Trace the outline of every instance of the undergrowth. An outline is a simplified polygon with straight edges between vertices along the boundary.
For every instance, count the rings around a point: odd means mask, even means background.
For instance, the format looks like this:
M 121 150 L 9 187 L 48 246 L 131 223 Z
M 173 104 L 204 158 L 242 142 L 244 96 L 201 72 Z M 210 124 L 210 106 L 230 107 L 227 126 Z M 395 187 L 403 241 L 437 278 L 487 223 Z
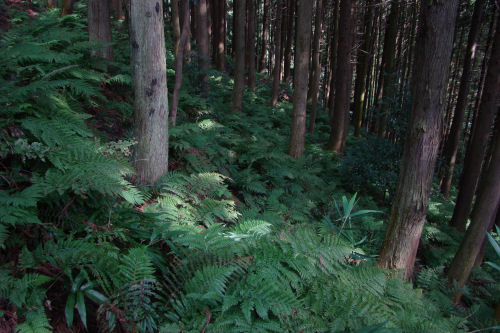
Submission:
M 359 173 L 323 148 L 328 135 L 327 114 L 320 114 L 316 133 L 307 137 L 306 155 L 297 161 L 287 155 L 291 102 L 283 101 L 275 108 L 267 107 L 271 85 L 261 76 L 257 92 L 245 92 L 242 114 L 229 113 L 232 81 L 225 73 L 211 72 L 209 97 L 201 99 L 196 83 L 196 65 L 188 66 L 180 101 L 179 125 L 170 129 L 170 171 L 154 187 L 137 188 L 130 164 L 130 154 L 134 141 L 129 130 L 117 130 L 117 126 L 131 126 L 130 82 L 126 35 L 115 30 L 115 62 L 108 62 L 90 57 L 91 44 L 87 41 L 85 9 L 78 5 L 75 14 L 59 19 L 57 11 L 41 14 L 39 18 L 24 20 L 2 36 L 0 43 L 1 162 L 0 209 L 1 282 L 0 287 L 0 328 L 24 332 L 68 331 L 141 332 L 455 332 L 495 325 L 484 318 L 494 295 L 483 295 L 493 288 L 470 290 L 466 297 L 476 300 L 470 309 L 458 309 L 451 305 L 442 270 L 458 240 L 442 228 L 439 210 L 445 203 L 431 204 L 431 222 L 424 231 L 422 251 L 427 264 L 416 276 L 417 289 L 394 273 L 377 268 L 375 257 L 383 237 L 386 208 L 365 192 L 358 202 L 352 191 L 363 191 Z M 393 181 L 393 175 L 375 175 L 367 181 L 384 196 Z M 494 275 L 479 271 L 498 290 Z M 168 68 L 174 62 L 169 49 Z M 174 78 L 169 70 L 170 87 Z

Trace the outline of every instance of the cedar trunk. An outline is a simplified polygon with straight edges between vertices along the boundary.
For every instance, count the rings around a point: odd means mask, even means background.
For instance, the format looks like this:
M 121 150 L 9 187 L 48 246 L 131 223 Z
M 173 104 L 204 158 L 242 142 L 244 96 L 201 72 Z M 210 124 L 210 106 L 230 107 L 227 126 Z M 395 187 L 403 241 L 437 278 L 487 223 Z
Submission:
M 335 74 L 335 98 L 333 106 L 331 121 L 331 130 L 328 145 L 328 149 L 336 152 L 342 154 L 345 148 L 345 139 L 347 135 L 349 116 L 349 102 L 352 77 L 351 66 L 351 61 L 353 38 L 353 33 L 352 1 L 348 0 L 340 0 L 340 11 L 338 49 L 337 62 Z
M 61 16 L 65 17 L 63 16 L 69 15 L 73 13 L 73 8 L 74 0 L 63 0 L 62 3 L 62 9 Z
M 162 2 L 153 0 L 129 0 L 131 56 L 132 78 L 134 90 L 134 129 L 136 138 L 138 142 L 135 149 L 134 164 L 140 183 L 146 185 L 153 184 L 164 174 L 168 171 L 168 103 L 164 33 Z
M 248 86 L 250 90 L 255 90 L 256 86 L 256 64 L 255 41 L 255 31 L 256 27 L 255 18 L 255 0 L 247 0 L 247 24 L 248 29 L 246 51 L 247 49 L 248 61 Z
M 449 197 L 458 150 L 463 124 L 467 99 L 470 84 L 472 68 L 476 54 L 477 42 L 481 28 L 482 18 L 486 0 L 477 0 L 475 4 L 467 45 L 462 72 L 456 106 L 450 133 L 446 142 L 444 150 L 445 162 L 445 176 L 441 186 L 441 191 L 445 198 Z
M 492 152 L 490 165 L 486 171 L 485 180 L 481 185 L 476 204 L 471 219 L 471 224 L 466 233 L 455 256 L 450 265 L 448 275 L 449 280 L 452 285 L 457 282 L 460 287 L 464 286 L 474 265 L 476 258 L 479 253 L 489 227 L 494 223 L 500 200 L 500 131 L 496 131 L 495 137 L 492 143 L 495 146 Z M 454 295 L 454 302 L 459 302 L 461 297 L 460 292 Z
M 269 6 L 270 0 L 264 0 L 263 26 L 262 30 L 261 51 L 259 61 L 259 67 L 258 65 L 259 71 L 260 73 L 264 73 L 266 68 L 266 62 L 265 62 L 268 45 L 269 25 Z
M 283 79 L 286 83 L 290 78 L 290 71 L 292 55 L 293 34 L 293 30 L 295 18 L 295 8 L 297 4 L 295 0 L 289 0 L 287 7 L 287 19 L 288 25 L 287 23 L 286 38 L 286 45 L 282 45 L 282 47 L 285 47 L 284 58 L 284 71 L 283 69 L 284 75 Z M 296 55 L 298 50 L 295 50 Z M 308 24 L 312 24 L 309 21 Z
M 361 129 L 363 118 L 363 113 L 366 97 L 366 84 L 370 59 L 369 55 L 371 54 L 370 49 L 372 24 L 373 18 L 373 5 L 372 7 L 373 0 L 369 0 L 366 4 L 364 19 L 364 26 L 363 39 L 361 48 L 358 52 L 358 61 L 356 69 L 356 76 L 354 100 L 354 111 L 353 115 L 354 129 L 354 136 L 359 137 L 361 133 Z
M 199 0 L 195 7 L 196 35 L 195 33 L 198 52 L 198 63 L 200 70 L 200 79 L 202 82 L 204 94 L 208 94 L 208 70 L 210 58 L 209 51 L 209 36 L 208 23 L 207 0 Z
M 459 187 L 459 193 L 457 197 L 452 219 L 449 223 L 459 231 L 464 232 L 466 227 L 467 219 L 469 215 L 477 185 L 481 172 L 482 164 L 486 151 L 492 125 L 497 113 L 496 101 L 500 93 L 500 30 L 497 26 L 493 43 L 491 56 L 488 65 L 484 88 L 480 103 L 478 117 L 475 123 L 473 133 L 467 149 L 464 161 L 464 168 L 461 177 Z
M 235 67 L 234 82 L 232 96 L 232 111 L 242 111 L 242 100 L 244 87 L 245 69 L 245 22 L 246 0 L 241 0 L 233 3 L 235 15 L 234 18 L 234 36 L 233 40 L 235 59 Z
M 316 117 L 318 100 L 318 96 L 321 70 L 320 57 L 320 52 L 321 38 L 323 31 L 322 27 L 323 7 L 323 0 L 318 0 L 316 6 L 316 16 L 314 37 L 313 44 L 312 67 L 312 79 L 310 80 L 311 84 L 309 88 L 310 93 L 312 101 L 311 111 L 309 125 L 309 132 L 314 132 L 314 129 Z
M 110 44 L 112 41 L 110 17 L 109 5 L 109 1 L 93 0 L 88 0 L 88 23 L 89 41 L 105 44 Z M 90 51 L 92 55 L 110 60 L 113 60 L 113 50 L 112 45 L 104 45 Z
M 180 32 L 180 27 L 179 0 L 171 0 L 171 10 L 172 14 L 171 17 L 171 21 L 173 29 L 174 45 L 174 54 L 177 54 L 179 45 L 181 30 Z
M 291 127 L 291 133 L 289 153 L 292 157 L 297 158 L 301 157 L 304 151 L 306 123 L 307 89 L 308 83 L 310 52 L 311 34 L 312 22 L 313 2 L 309 0 L 298 0 L 297 7 L 298 16 L 297 20 L 296 43 L 296 48 L 294 68 L 293 117 Z
M 425 221 L 433 175 L 440 139 L 444 102 L 448 79 L 448 71 L 452 48 L 453 31 L 457 12 L 458 0 L 444 0 L 440 1 L 428 1 L 421 4 L 420 25 L 416 48 L 417 52 L 413 80 L 413 98 L 411 114 L 398 183 L 385 238 L 379 256 L 379 266 L 394 269 L 402 269 L 405 278 L 409 280 L 412 276 L 416 256 L 421 234 Z
M 170 122 L 171 126 L 175 126 L 176 124 L 179 94 L 182 83 L 183 67 L 183 63 L 184 49 L 186 44 L 189 41 L 190 29 L 189 0 L 181 0 L 183 17 L 183 22 L 181 34 L 179 43 L 176 55 L 175 78 L 174 88 L 172 98 L 172 103 L 170 113 Z
M 273 78 L 272 95 L 270 105 L 274 107 L 277 103 L 279 96 L 280 88 L 281 66 L 282 49 L 281 46 L 281 38 L 275 38 L 274 40 L 275 44 L 274 48 L 275 50 L 274 55 L 275 57 L 273 73 Z M 275 32 L 275 36 L 281 36 L 281 19 L 283 10 L 282 9 L 282 0 L 277 0 L 276 19 Z

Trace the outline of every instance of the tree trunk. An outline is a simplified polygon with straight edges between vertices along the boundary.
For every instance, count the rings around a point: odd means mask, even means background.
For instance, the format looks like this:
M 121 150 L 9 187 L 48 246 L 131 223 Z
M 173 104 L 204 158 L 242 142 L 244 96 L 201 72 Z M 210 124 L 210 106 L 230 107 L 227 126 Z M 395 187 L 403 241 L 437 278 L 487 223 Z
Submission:
M 297 7 L 298 16 L 297 23 L 296 50 L 294 68 L 293 117 L 291 127 L 291 133 L 289 153 L 292 157 L 297 158 L 301 157 L 304 151 L 306 124 L 307 90 L 308 82 L 311 37 L 313 2 L 309 0 L 298 0 Z
M 244 87 L 245 69 L 245 22 L 246 0 L 240 0 L 233 3 L 234 7 L 234 25 L 233 42 L 235 54 L 235 69 L 233 90 L 232 97 L 232 111 L 242 111 L 242 100 Z
M 62 3 L 62 7 L 61 16 L 65 17 L 63 16 L 69 15 L 73 13 L 73 8 L 74 0 L 63 0 Z
M 225 15 L 225 0 L 215 0 L 213 3 L 215 15 L 213 24 L 214 26 L 213 30 L 214 34 L 214 41 L 215 47 L 214 52 L 215 62 L 217 70 L 222 71 L 224 70 L 225 60 L 225 26 L 226 22 Z
M 263 26 L 262 34 L 261 47 L 261 52 L 259 60 L 259 64 L 258 68 L 260 73 L 264 73 L 266 68 L 265 64 L 266 55 L 268 46 L 269 24 L 269 6 L 270 0 L 264 0 Z
M 208 95 L 208 70 L 210 57 L 209 52 L 209 38 L 208 21 L 207 4 L 207 0 L 199 0 L 195 7 L 196 27 L 196 40 L 198 51 L 198 63 L 200 71 L 200 79 L 202 83 L 202 87 L 205 95 Z
M 278 101 L 280 89 L 281 65 L 282 50 L 281 45 L 281 38 L 275 38 L 274 41 L 275 42 L 274 51 L 275 58 L 273 74 L 273 78 L 272 95 L 270 105 L 274 107 Z M 277 8 L 276 11 L 275 36 L 281 36 L 281 20 L 283 11 L 282 4 L 282 0 L 277 0 L 276 4 Z
M 295 8 L 297 5 L 295 0 L 288 0 L 287 11 L 287 22 L 288 20 L 287 29 L 287 34 L 286 38 L 287 42 L 286 43 L 284 57 L 284 74 L 283 81 L 287 82 L 290 78 L 290 71 L 292 55 L 293 34 L 294 28 L 293 30 L 295 18 Z M 297 50 L 295 50 L 295 54 L 297 54 Z M 307 23 L 312 25 L 312 22 Z M 311 1 L 313 0 L 308 0 Z
M 460 179 L 459 190 L 453 215 L 450 224 L 455 227 L 458 231 L 464 232 L 479 178 L 481 173 L 482 164 L 486 151 L 492 125 L 497 113 L 496 101 L 500 93 L 500 28 L 497 27 L 493 44 L 492 51 L 485 80 L 485 84 L 478 115 L 470 142 L 467 148 L 466 155 L 464 161 L 464 168 Z
M 380 82 L 384 83 L 378 87 L 382 89 L 379 95 L 379 107 L 377 121 L 378 121 L 377 132 L 378 136 L 382 137 L 385 135 L 387 118 L 387 114 L 390 108 L 389 107 L 394 97 L 395 87 L 394 88 L 395 74 L 395 53 L 398 29 L 399 7 L 399 0 L 391 0 L 391 6 L 390 13 L 388 17 L 387 25 L 384 40 L 384 46 L 382 60 L 382 64 L 380 70 Z
M 485 5 L 486 0 L 477 0 L 474 8 L 464 62 L 456 106 L 450 133 L 446 142 L 444 150 L 445 162 L 445 176 L 441 186 L 441 191 L 445 198 L 448 198 L 452 183 L 454 169 L 456 161 L 463 124 L 467 97 L 470 93 L 469 89 L 471 77 L 472 67 L 476 53 L 477 43 L 482 24 L 483 8 Z
M 404 270 L 404 278 L 410 279 L 413 273 L 413 269 L 421 234 L 425 221 L 433 175 L 440 139 L 444 100 L 447 86 L 449 63 L 451 56 L 455 19 L 457 12 L 458 0 L 444 0 L 421 3 L 420 26 L 416 49 L 417 49 L 415 68 L 413 79 L 413 102 L 398 184 L 385 237 L 379 257 L 379 267 Z
M 124 20 L 125 18 L 125 16 L 123 12 L 123 4 L 122 0 L 112 0 L 112 7 L 114 14 L 114 18 L 117 20 Z
M 351 62 L 353 38 L 353 30 L 352 1 L 348 0 L 340 0 L 340 12 L 338 48 L 337 62 L 335 74 L 335 98 L 334 107 L 332 111 L 330 139 L 327 146 L 329 150 L 342 154 L 345 148 L 345 139 L 347 135 L 349 116 L 349 106 L 351 83 L 352 79 Z
M 134 90 L 134 125 L 135 135 L 138 142 L 135 149 L 134 165 L 137 172 L 139 183 L 146 185 L 153 184 L 164 174 L 168 171 L 168 103 L 163 16 L 162 2 L 153 0 L 129 0 L 131 55 L 132 78 Z
M 448 278 L 451 285 L 457 282 L 460 287 L 464 286 L 474 265 L 476 258 L 479 253 L 482 243 L 486 236 L 489 226 L 493 224 L 500 202 L 500 134 L 497 130 L 493 143 L 494 147 L 490 164 L 486 172 L 485 180 L 481 185 L 478 195 L 477 202 L 471 217 L 471 223 L 463 239 L 457 252 L 450 265 L 448 273 Z M 458 303 L 461 297 L 461 293 L 454 294 L 454 301 Z
M 366 4 L 364 19 L 364 25 L 363 40 L 361 48 L 358 52 L 358 59 L 356 71 L 356 76 L 354 100 L 354 112 L 353 116 L 354 128 L 354 136 L 359 137 L 361 133 L 361 129 L 363 118 L 363 113 L 366 96 L 365 90 L 366 86 L 369 64 L 371 51 L 370 49 L 371 35 L 373 16 L 373 0 L 369 0 Z
M 182 12 L 184 16 L 183 21 L 182 29 L 179 43 L 176 55 L 175 78 L 174 88 L 172 98 L 172 103 L 170 113 L 170 122 L 171 126 L 175 126 L 176 122 L 178 103 L 180 89 L 182 84 L 184 48 L 189 39 L 190 29 L 189 1 L 190 0 L 181 0 L 183 10 Z
M 174 43 L 174 55 L 178 54 L 178 50 L 181 32 L 179 15 L 179 0 L 171 0 L 172 22 L 173 31 Z
M 105 44 L 110 44 L 112 40 L 110 17 L 109 2 L 100 0 L 88 0 L 88 23 L 89 41 Z M 113 49 L 112 45 L 102 45 L 104 46 L 99 46 L 91 51 L 91 55 L 110 60 L 113 60 Z
M 324 11 L 323 6 L 323 0 L 318 0 L 316 6 L 316 16 L 314 37 L 313 46 L 311 85 L 310 85 L 309 89 L 312 100 L 311 112 L 310 116 L 309 127 L 309 133 L 315 132 L 314 131 L 317 109 L 320 78 L 321 70 L 320 57 L 321 37 L 323 32 L 322 25 Z
M 248 27 L 247 44 L 246 48 L 248 56 L 248 88 L 254 91 L 256 87 L 256 63 L 255 40 L 255 31 L 256 27 L 255 18 L 255 0 L 247 0 L 247 11 L 248 15 L 247 20 Z
M 331 70 L 330 75 L 330 86 L 328 100 L 329 118 L 332 119 L 333 115 L 334 104 L 335 96 L 335 81 L 337 73 L 336 71 L 337 61 L 337 55 L 339 35 L 339 6 L 340 0 L 335 0 L 334 5 L 333 18 L 332 22 L 333 28 L 333 34 L 331 42 L 330 40 L 331 45 L 330 58 L 330 66 Z

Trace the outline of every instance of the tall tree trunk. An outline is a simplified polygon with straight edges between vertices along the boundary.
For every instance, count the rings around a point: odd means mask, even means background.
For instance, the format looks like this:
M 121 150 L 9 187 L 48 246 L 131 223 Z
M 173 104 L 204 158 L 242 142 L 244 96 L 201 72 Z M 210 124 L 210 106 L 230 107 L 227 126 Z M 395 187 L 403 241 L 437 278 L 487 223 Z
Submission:
M 164 174 L 168 171 L 168 101 L 163 17 L 162 2 L 154 0 L 130 0 L 128 5 L 130 16 L 130 30 L 132 79 L 134 90 L 134 129 L 136 138 L 138 142 L 135 149 L 134 165 L 137 172 L 139 182 L 144 185 L 153 184 Z
M 61 16 L 65 17 L 63 16 L 69 15 L 73 13 L 73 8 L 74 0 L 63 0 L 62 3 L 62 7 Z
M 274 107 L 278 101 L 280 89 L 281 65 L 282 48 L 281 47 L 281 38 L 274 38 L 274 52 L 275 58 L 273 74 L 273 78 L 272 95 L 270 105 Z M 281 36 L 281 21 L 283 9 L 282 6 L 282 0 L 277 0 L 276 4 L 277 8 L 276 10 L 276 14 L 275 36 Z
M 352 76 L 352 68 L 351 64 L 353 37 L 353 26 L 352 1 L 348 0 L 340 0 L 340 12 L 338 48 L 337 62 L 335 74 L 335 98 L 334 107 L 332 112 L 330 137 L 328 144 L 328 149 L 335 152 L 342 154 L 345 148 L 345 139 L 347 135 L 349 116 L 349 105 Z
M 174 54 L 178 54 L 178 50 L 180 38 L 181 31 L 180 24 L 179 4 L 179 0 L 171 0 L 171 6 L 172 16 L 171 14 L 173 30 L 174 44 Z
M 114 18 L 117 20 L 124 20 L 125 18 L 125 16 L 123 10 L 123 4 L 122 0 L 112 0 L 112 7 L 114 14 Z
M 256 86 L 256 63 L 255 40 L 255 32 L 256 28 L 255 17 L 255 0 L 247 0 L 247 15 L 248 13 L 247 21 L 248 27 L 247 44 L 246 48 L 248 56 L 248 86 L 250 90 L 255 90 Z
M 57 8 L 58 6 L 58 0 L 47 0 L 47 8 L 50 9 Z
M 471 74 L 477 47 L 477 43 L 481 27 L 484 8 L 486 0 L 476 0 L 467 45 L 457 101 L 450 133 L 444 147 L 445 165 L 445 176 L 441 186 L 441 191 L 445 198 L 449 197 L 459 145 L 460 139 L 462 132 L 467 97 L 470 93 L 469 89 L 471 78 Z
M 335 0 L 334 5 L 332 25 L 333 25 L 333 34 L 331 42 L 330 40 L 331 45 L 330 58 L 330 66 L 331 70 L 330 75 L 330 86 L 328 100 L 329 118 L 331 119 L 333 117 L 333 113 L 335 96 L 335 81 L 337 74 L 336 70 L 337 62 L 338 47 L 339 35 L 339 5 L 341 0 Z
M 182 85 L 183 67 L 183 60 L 185 45 L 188 42 L 190 33 L 190 25 L 189 4 L 189 0 L 180 0 L 182 5 L 183 21 L 182 29 L 179 43 L 176 55 L 175 78 L 174 88 L 172 97 L 172 101 L 170 113 L 170 125 L 175 126 L 176 124 L 177 112 L 178 106 L 178 102 L 180 89 Z
M 392 0 L 390 12 L 388 18 L 384 41 L 384 46 L 382 60 L 382 64 L 380 70 L 381 82 L 383 82 L 382 86 L 378 86 L 381 90 L 379 103 L 377 134 L 381 137 L 385 136 L 387 117 L 387 113 L 394 97 L 395 69 L 395 55 L 398 29 L 399 7 L 399 0 Z
M 295 14 L 296 0 L 288 0 L 287 11 L 287 23 L 288 21 L 287 28 L 286 43 L 284 57 L 284 74 L 283 81 L 287 82 L 290 78 L 290 71 L 292 55 L 293 35 L 294 28 Z M 296 55 L 298 50 L 295 50 Z M 307 23 L 311 25 L 311 22 Z
M 215 0 L 213 4 L 215 13 L 213 25 L 214 25 L 213 32 L 214 30 L 214 46 L 215 44 L 214 52 L 215 62 L 217 70 L 222 71 L 224 70 L 225 60 L 225 26 L 226 22 L 225 15 L 225 0 Z
M 448 71 L 452 48 L 455 19 L 457 12 L 458 0 L 424 1 L 421 6 L 420 26 L 416 49 L 417 49 L 415 68 L 413 79 L 413 99 L 410 119 L 399 178 L 384 241 L 379 256 L 379 267 L 404 270 L 404 277 L 409 280 L 412 276 L 414 265 L 421 234 L 425 221 L 433 175 L 439 145 L 442 122 L 444 98 L 448 80 Z
M 358 52 L 358 61 L 356 71 L 356 76 L 354 100 L 354 112 L 353 116 L 354 128 L 354 136 L 359 137 L 361 133 L 361 129 L 363 118 L 363 113 L 366 96 L 365 90 L 367 79 L 370 58 L 368 57 L 371 53 L 370 47 L 373 16 L 373 0 L 367 0 L 366 5 L 364 19 L 364 25 L 363 40 L 361 48 Z
M 200 77 L 205 95 L 208 95 L 208 70 L 210 58 L 209 51 L 209 38 L 208 21 L 207 0 L 199 0 L 195 7 L 196 27 L 196 40 L 198 51 L 198 63 L 200 70 Z
M 317 109 L 320 78 L 321 70 L 320 57 L 321 37 L 323 33 L 322 25 L 324 8 L 323 10 L 323 0 L 318 0 L 316 6 L 315 30 L 314 35 L 313 45 L 312 66 L 312 76 L 311 84 L 309 88 L 312 101 L 311 111 L 309 125 L 309 133 L 314 131 Z
M 471 222 L 470 226 L 467 230 L 458 250 L 449 267 L 448 276 L 451 285 L 456 281 L 460 287 L 464 286 L 474 265 L 476 258 L 480 251 L 482 243 L 490 226 L 495 222 L 495 218 L 500 204 L 500 132 L 498 130 L 492 143 L 494 147 L 490 164 L 486 172 L 485 180 L 481 185 L 478 195 L 477 202 L 471 217 Z M 461 292 L 454 295 L 454 302 L 459 302 L 461 297 Z
M 88 0 L 88 23 L 89 41 L 94 42 L 109 44 L 112 42 L 111 26 L 110 19 L 109 2 L 100 0 Z M 112 45 L 104 45 L 92 50 L 91 54 L 95 56 L 111 60 L 113 59 L 113 49 Z
M 500 93 L 500 28 L 497 26 L 491 55 L 485 80 L 485 84 L 477 118 L 471 139 L 467 149 L 464 161 L 464 168 L 460 179 L 459 190 L 453 215 L 449 225 L 454 226 L 457 230 L 463 232 L 465 231 L 467 219 L 469 215 L 477 185 L 481 172 L 482 164 L 486 151 L 491 127 L 497 113 L 496 101 Z
M 242 111 L 242 100 L 244 87 L 245 69 L 245 22 L 246 0 L 240 0 L 233 3 L 235 7 L 234 10 L 235 15 L 233 19 L 235 20 L 234 25 L 233 41 L 235 54 L 235 71 L 232 98 L 232 111 Z
M 264 0 L 263 25 L 262 32 L 261 47 L 261 51 L 259 60 L 259 64 L 258 68 L 260 73 L 264 73 L 266 68 L 265 63 L 266 55 L 268 46 L 269 24 L 269 14 L 270 0 Z
M 289 153 L 292 157 L 297 158 L 301 157 L 304 151 L 306 124 L 307 88 L 308 82 L 310 53 L 311 35 L 312 22 L 313 2 L 309 0 L 298 0 L 297 7 L 298 16 L 297 21 L 296 52 L 295 56 L 294 75 L 293 112 L 293 117 L 291 125 L 291 136 L 290 140 Z

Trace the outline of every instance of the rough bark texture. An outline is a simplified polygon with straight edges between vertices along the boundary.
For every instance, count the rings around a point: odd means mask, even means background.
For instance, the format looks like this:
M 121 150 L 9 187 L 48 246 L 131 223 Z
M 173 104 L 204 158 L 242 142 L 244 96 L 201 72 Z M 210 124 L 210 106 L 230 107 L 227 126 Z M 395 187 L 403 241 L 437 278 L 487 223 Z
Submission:
M 494 223 L 500 200 L 500 134 L 498 130 L 493 141 L 494 148 L 492 152 L 490 165 L 486 171 L 485 181 L 481 185 L 476 204 L 471 219 L 471 223 L 463 239 L 457 252 L 450 265 L 448 273 L 449 282 L 452 284 L 456 281 L 460 287 L 464 286 L 474 265 L 476 258 L 480 251 L 482 243 L 490 226 Z M 462 294 L 458 293 L 454 296 L 454 302 L 459 302 Z
M 301 157 L 304 151 L 306 124 L 307 91 L 308 81 L 312 22 L 313 2 L 309 0 L 297 0 L 297 13 L 298 11 L 296 38 L 296 48 L 294 68 L 293 117 L 291 127 L 291 133 L 289 153 L 292 157 L 297 158 Z
M 280 89 L 281 67 L 282 48 L 281 47 L 281 38 L 275 38 L 275 43 L 274 47 L 275 51 L 274 53 L 275 59 L 274 63 L 273 78 L 272 95 L 270 105 L 275 107 L 278 101 Z M 277 8 L 276 13 L 277 13 L 276 17 L 275 36 L 281 36 L 281 21 L 282 11 L 282 0 L 277 0 L 276 4 Z
M 170 124 L 174 127 L 176 124 L 177 113 L 179 94 L 182 83 L 183 60 L 185 44 L 189 41 L 190 27 L 189 0 L 181 0 L 181 4 L 183 9 L 183 24 L 179 43 L 176 55 L 175 76 L 175 80 L 170 113 Z
M 225 60 L 224 56 L 225 54 L 225 26 L 226 22 L 225 17 L 225 0 L 215 0 L 213 4 L 215 12 L 213 26 L 214 24 L 213 32 L 214 32 L 213 36 L 215 47 L 214 53 L 216 68 L 220 71 L 224 70 Z
M 336 152 L 340 154 L 344 153 L 345 143 L 345 139 L 347 135 L 349 116 L 349 104 L 352 75 L 350 62 L 351 62 L 353 34 L 352 0 L 340 0 L 340 11 L 338 48 L 337 63 L 335 74 L 335 99 L 332 112 L 331 123 L 331 130 L 328 145 L 328 149 Z
M 208 70 L 210 58 L 209 51 L 209 38 L 208 21 L 207 0 L 199 0 L 195 7 L 196 27 L 196 40 L 198 51 L 198 62 L 200 73 L 200 80 L 202 81 L 203 89 L 206 95 L 208 92 Z
M 354 100 L 354 111 L 353 115 L 354 131 L 354 136 L 359 137 L 361 133 L 361 129 L 363 118 L 363 113 L 366 97 L 365 89 L 367 80 L 370 57 L 369 59 L 370 52 L 371 34 L 374 8 L 372 7 L 373 0 L 368 0 L 366 3 L 365 13 L 364 17 L 363 38 L 361 48 L 358 52 L 358 60 L 356 70 L 356 76 Z
M 269 31 L 269 6 L 270 0 L 264 0 L 263 24 L 262 32 L 261 47 L 261 51 L 259 60 L 259 64 L 258 68 L 260 73 L 264 73 L 266 68 L 266 62 L 265 62 L 268 45 Z
M 402 269 L 405 278 L 411 279 L 417 251 L 428 208 L 428 201 L 439 144 L 448 78 L 448 71 L 452 48 L 453 32 L 457 10 L 458 0 L 443 0 L 441 1 L 427 1 L 421 4 L 420 26 L 418 35 L 416 60 L 413 78 L 413 101 L 408 131 L 397 188 L 385 237 L 379 256 L 379 265 L 385 268 Z
M 323 0 L 318 0 L 316 6 L 315 30 L 314 35 L 313 45 L 312 66 L 312 72 L 309 89 L 312 103 L 311 110 L 309 125 L 308 131 L 312 133 L 314 130 L 317 110 L 318 98 L 319 87 L 321 71 L 320 56 L 320 50 L 321 38 L 323 31 L 322 27 L 323 17 Z
M 110 19 L 109 2 L 100 0 L 88 0 L 88 23 L 89 41 L 108 44 L 112 42 L 111 26 Z M 92 55 L 110 60 L 113 60 L 113 49 L 112 45 L 107 45 L 103 46 L 99 46 L 91 51 Z
M 478 39 L 481 28 L 483 13 L 486 1 L 484 0 L 477 0 L 475 4 L 467 45 L 462 72 L 456 106 L 450 133 L 447 140 L 444 148 L 445 162 L 445 176 L 441 186 L 441 191 L 445 198 L 448 198 L 452 183 L 454 169 L 456 161 L 460 139 L 462 131 L 467 98 L 469 94 L 469 89 L 471 78 L 472 67 L 476 53 Z
M 245 22 L 246 0 L 241 0 L 234 3 L 235 8 L 234 10 L 235 14 L 234 19 L 234 35 L 235 67 L 234 82 L 232 96 L 232 111 L 242 111 L 242 100 L 244 87 L 245 69 Z
M 379 112 L 377 120 L 378 124 L 377 129 L 377 134 L 382 137 L 385 135 L 387 118 L 390 104 L 394 97 L 395 87 L 394 88 L 396 67 L 395 64 L 395 55 L 398 29 L 399 9 L 399 0 L 391 0 L 391 6 L 390 13 L 388 17 L 387 26 L 384 39 L 384 47 L 380 72 L 381 80 L 382 84 L 379 86 L 381 90 L 379 97 L 381 101 Z
M 334 3 L 333 18 L 332 22 L 333 30 L 332 39 L 329 41 L 331 45 L 330 56 L 330 69 L 331 67 L 330 77 L 328 102 L 329 116 L 331 120 L 333 113 L 334 104 L 335 96 L 335 80 L 337 73 L 336 74 L 337 58 L 338 43 L 339 35 L 339 6 L 340 0 L 335 0 Z
M 256 27 L 255 18 L 255 0 L 247 0 L 247 23 L 248 25 L 247 44 L 246 48 L 248 56 L 248 86 L 250 90 L 255 90 L 256 86 L 256 63 L 255 40 L 255 31 Z
M 500 28 L 497 27 L 493 43 L 491 55 L 485 80 L 485 84 L 479 108 L 478 118 L 475 123 L 474 131 L 467 149 L 464 161 L 464 167 L 460 181 L 458 194 L 452 219 L 449 223 L 459 231 L 465 231 L 467 219 L 469 215 L 477 185 L 481 172 L 482 164 L 486 151 L 491 129 L 497 110 L 496 101 L 500 92 Z
M 162 1 L 154 0 L 129 0 L 131 56 L 132 78 L 134 90 L 134 125 L 135 135 L 138 142 L 135 149 L 135 158 L 134 165 L 137 172 L 139 182 L 146 185 L 154 183 L 164 174 L 168 171 L 168 103 L 163 16 Z
M 63 0 L 62 5 L 61 17 L 62 16 L 64 16 L 69 15 L 73 13 L 73 8 L 74 0 Z
M 114 15 L 115 19 L 120 20 L 124 20 L 125 18 L 125 16 L 123 10 L 123 4 L 122 0 L 112 0 L 112 8 L 114 12 Z

